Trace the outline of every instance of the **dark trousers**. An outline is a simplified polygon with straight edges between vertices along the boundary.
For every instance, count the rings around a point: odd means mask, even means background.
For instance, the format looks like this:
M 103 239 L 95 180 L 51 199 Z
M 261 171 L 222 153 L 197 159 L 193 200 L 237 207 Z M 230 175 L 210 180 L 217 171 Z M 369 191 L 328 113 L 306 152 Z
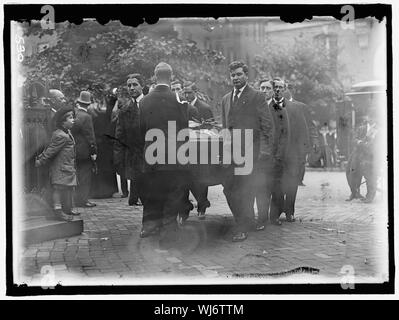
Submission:
M 200 212 L 205 212 L 208 207 L 210 207 L 210 203 L 208 199 L 208 186 L 194 181 L 193 180 L 190 186 L 190 189 L 194 196 L 197 201 L 197 211 Z
M 305 168 L 305 161 L 304 163 L 300 168 L 299 179 L 299 183 L 302 183 L 303 181 L 306 169 Z
M 258 211 L 258 222 L 263 223 L 268 220 L 269 210 L 271 198 L 272 176 L 271 172 L 265 168 L 258 168 L 255 172 L 255 198 Z
M 129 194 L 129 203 L 137 203 L 139 198 L 140 198 L 140 191 L 139 191 L 141 183 L 140 182 L 142 173 L 138 173 L 134 180 L 132 179 L 128 180 L 125 175 L 121 175 L 120 177 L 121 183 L 121 188 L 123 195 L 127 195 Z M 128 186 L 128 182 L 129 184 L 130 193 L 129 193 Z
M 360 197 L 360 187 L 363 174 L 362 175 L 362 170 L 360 162 L 359 156 L 354 150 L 350 156 L 348 162 L 346 170 L 346 175 L 349 186 L 351 191 L 351 195 L 355 197 Z
M 54 191 L 55 189 L 58 193 L 60 197 L 61 206 L 62 210 L 65 214 L 67 214 L 71 213 L 73 204 L 72 199 L 74 198 L 72 197 L 73 191 L 73 187 L 58 185 L 54 185 Z
M 362 166 L 362 172 L 366 182 L 367 191 L 366 198 L 370 200 L 373 200 L 376 194 L 377 188 L 377 184 L 378 176 L 376 170 L 373 165 L 372 161 L 365 161 L 363 165 Z
M 128 181 L 126 177 L 124 176 L 126 175 L 120 175 L 121 190 L 123 195 L 128 195 L 129 192 L 128 187 Z M 131 184 L 130 187 L 131 189 Z
M 184 171 L 153 171 L 155 172 L 144 173 L 142 176 L 143 187 L 141 189 L 140 195 L 142 195 L 143 209 L 143 217 L 142 222 L 143 228 L 151 230 L 156 227 L 164 227 L 176 224 L 179 211 L 181 211 L 184 204 L 188 180 L 188 173 Z
M 189 192 L 191 191 L 197 202 L 197 211 L 200 212 L 205 212 L 208 207 L 210 207 L 210 203 L 208 199 L 208 186 L 204 184 L 197 181 L 196 182 L 196 177 L 190 174 L 189 175 L 190 180 L 185 193 L 185 197 L 186 209 L 187 211 L 191 210 L 192 206 L 192 205 L 189 199 Z
M 89 195 L 91 186 L 92 164 L 91 160 L 81 159 L 77 159 L 76 163 L 77 165 L 77 171 L 78 185 L 76 189 L 75 195 L 74 197 L 76 205 L 81 205 L 85 204 L 88 200 Z
M 283 212 L 285 212 L 286 216 L 293 216 L 295 212 L 295 204 L 298 187 L 298 177 L 296 176 L 290 175 L 285 172 L 282 174 L 276 175 L 273 182 L 272 193 L 272 197 L 270 209 L 270 219 L 274 220 L 278 219 Z
M 254 174 L 252 173 L 248 175 L 235 175 L 232 171 L 223 184 L 224 188 L 224 192 L 228 204 L 236 222 L 238 232 L 248 232 L 254 224 L 254 203 L 255 195 Z

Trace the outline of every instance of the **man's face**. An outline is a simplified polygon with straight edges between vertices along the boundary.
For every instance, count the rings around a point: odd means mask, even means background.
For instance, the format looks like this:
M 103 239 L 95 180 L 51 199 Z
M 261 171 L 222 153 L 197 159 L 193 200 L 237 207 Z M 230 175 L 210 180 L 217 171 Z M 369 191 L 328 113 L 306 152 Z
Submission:
M 184 95 L 186 99 L 188 102 L 192 102 L 195 98 L 196 97 L 195 92 L 191 89 L 185 89 L 184 91 Z
M 181 99 L 183 96 L 182 87 L 180 83 L 175 83 L 177 84 L 172 84 L 171 87 L 172 92 L 177 93 Z
M 58 110 L 63 107 L 66 103 L 66 100 L 64 96 L 55 96 L 51 98 L 52 104 L 53 102 L 53 107 L 57 110 Z
M 283 81 L 276 80 L 273 82 L 273 86 L 274 94 L 275 98 L 279 100 L 283 97 L 283 94 L 285 90 L 285 86 Z
M 143 88 L 140 83 L 136 78 L 132 78 L 127 80 L 127 84 L 129 95 L 134 98 L 135 98 L 139 97 L 142 93 Z
M 265 93 L 266 99 L 267 100 L 271 99 L 273 95 L 273 87 L 270 81 L 265 81 L 260 84 L 260 91 Z
M 247 75 L 244 71 L 242 67 L 240 67 L 230 72 L 230 77 L 233 84 L 236 89 L 238 89 L 242 88 L 246 84 L 248 80 L 248 76 Z

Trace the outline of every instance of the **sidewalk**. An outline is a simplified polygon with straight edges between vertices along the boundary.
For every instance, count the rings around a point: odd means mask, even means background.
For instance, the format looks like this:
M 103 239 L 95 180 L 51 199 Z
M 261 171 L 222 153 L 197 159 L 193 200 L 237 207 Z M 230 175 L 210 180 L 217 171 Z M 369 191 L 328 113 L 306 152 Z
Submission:
M 29 246 L 23 252 L 19 263 L 21 280 L 31 285 L 40 285 L 49 274 L 64 285 L 75 284 L 129 284 L 146 283 L 151 284 L 185 282 L 214 283 L 259 281 L 264 283 L 291 281 L 293 275 L 303 275 L 306 282 L 323 281 L 339 282 L 346 270 L 353 270 L 357 281 L 381 281 L 387 277 L 387 244 L 385 219 L 375 219 L 380 204 L 366 205 L 359 202 L 346 203 L 340 198 L 342 190 L 336 190 L 335 183 L 341 184 L 341 173 L 330 173 L 329 186 L 317 186 L 327 178 L 323 173 L 309 173 L 305 181 L 313 182 L 299 190 L 297 206 L 297 222 L 285 223 L 281 226 L 268 225 L 265 230 L 251 233 L 246 241 L 234 244 L 231 239 L 234 222 L 226 204 L 220 186 L 210 188 L 209 197 L 212 205 L 204 221 L 199 221 L 193 211 L 186 225 L 180 231 L 180 240 L 172 249 L 164 250 L 160 249 L 157 236 L 139 239 L 142 207 L 128 207 L 126 199 L 114 199 L 96 200 L 97 208 L 81 209 L 85 232 L 79 237 L 57 240 Z M 316 188 L 321 190 L 319 195 L 315 192 Z

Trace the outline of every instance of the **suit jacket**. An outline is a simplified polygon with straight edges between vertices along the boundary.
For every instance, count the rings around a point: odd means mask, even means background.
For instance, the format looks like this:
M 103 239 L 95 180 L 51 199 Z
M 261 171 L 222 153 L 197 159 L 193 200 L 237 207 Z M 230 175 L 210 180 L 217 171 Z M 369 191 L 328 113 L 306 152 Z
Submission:
M 233 104 L 232 100 L 233 92 L 230 92 L 223 97 L 221 102 L 223 127 L 230 130 L 235 129 L 253 129 L 253 151 L 254 161 L 256 161 L 260 154 L 267 157 L 271 157 L 272 153 L 273 132 L 271 115 L 266 102 L 262 93 L 247 85 L 242 92 L 237 103 Z M 241 141 L 244 141 L 242 135 Z
M 76 186 L 77 184 L 75 158 L 75 142 L 70 132 L 59 129 L 56 129 L 53 133 L 50 143 L 46 149 L 38 156 L 39 165 L 45 165 L 46 163 L 50 163 L 50 180 L 52 184 L 55 184 L 69 186 Z
M 308 142 L 307 149 L 308 153 L 310 153 L 313 146 L 315 146 L 319 147 L 319 133 L 315 125 L 312 120 L 311 114 L 308 106 L 305 104 L 294 99 L 290 102 L 292 102 L 298 106 L 302 111 L 303 115 L 305 119 L 305 123 L 307 128 L 308 138 Z
M 280 160 L 283 166 L 284 173 L 293 176 L 298 176 L 304 163 L 305 156 L 307 152 L 308 142 L 308 135 L 306 122 L 301 109 L 293 102 L 284 99 L 284 107 L 280 111 L 276 111 L 274 107 L 274 103 L 273 99 L 269 105 L 269 109 L 272 115 L 275 131 L 273 145 L 273 156 L 278 163 Z M 277 124 L 280 118 L 280 112 L 288 121 L 284 124 L 287 134 L 282 136 L 278 131 L 280 128 Z
M 165 164 L 149 164 L 144 158 L 144 172 L 148 172 L 160 170 L 185 170 L 189 168 L 184 165 L 180 165 L 176 159 L 176 164 L 168 164 L 168 156 L 169 152 L 176 153 L 176 151 L 183 142 L 178 142 L 176 137 L 169 137 L 168 130 L 168 121 L 175 121 L 176 125 L 176 134 L 183 129 L 188 128 L 188 116 L 187 103 L 181 103 L 177 100 L 176 96 L 167 85 L 157 85 L 148 95 L 143 98 L 140 108 L 140 122 L 141 136 L 144 147 L 144 156 L 147 149 L 153 142 L 151 141 L 144 141 L 146 133 L 152 129 L 160 129 L 163 133 L 165 137 L 165 151 L 163 155 L 165 156 Z M 176 143 L 176 150 L 168 150 L 168 139 L 173 139 Z
M 83 160 L 90 160 L 90 156 L 97 153 L 97 149 L 94 130 L 92 118 L 87 112 L 80 109 L 76 107 L 75 112 L 76 117 L 74 126 L 72 127 L 71 132 L 75 140 L 76 144 L 76 159 Z
M 211 107 L 203 101 L 202 101 L 197 98 L 197 99 L 194 105 L 198 111 L 198 114 L 199 120 L 207 120 L 213 118 L 213 115 Z
M 135 179 L 138 173 L 142 171 L 142 153 L 143 145 L 141 136 L 139 115 L 140 113 L 139 106 L 133 102 L 134 101 L 130 99 L 120 110 L 118 114 L 115 132 L 114 155 L 114 161 L 116 168 L 117 166 L 118 173 L 125 175 L 129 179 Z M 141 100 L 140 102 L 140 108 L 141 106 Z

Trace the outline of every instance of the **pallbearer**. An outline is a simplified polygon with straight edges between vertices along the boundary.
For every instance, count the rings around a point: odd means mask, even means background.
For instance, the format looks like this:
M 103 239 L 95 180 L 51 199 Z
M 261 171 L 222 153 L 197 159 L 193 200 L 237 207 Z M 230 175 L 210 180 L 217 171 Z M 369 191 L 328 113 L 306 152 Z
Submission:
M 295 203 L 298 186 L 302 172 L 303 160 L 307 152 L 308 136 L 305 119 L 300 108 L 292 102 L 284 98 L 285 84 L 283 80 L 276 77 L 273 81 L 274 96 L 269 108 L 272 115 L 274 126 L 274 134 L 273 151 L 274 165 L 273 169 L 274 179 L 272 191 L 272 198 L 270 212 L 270 217 L 273 224 L 281 225 L 279 218 L 283 211 L 286 215 L 286 221 L 290 222 L 294 222 Z
M 252 158 L 255 168 L 260 164 L 268 164 L 271 160 L 272 126 L 272 122 L 266 102 L 262 93 L 254 89 L 248 85 L 248 68 L 243 62 L 235 61 L 229 65 L 230 76 L 234 89 L 222 98 L 222 107 L 223 127 L 231 131 L 238 129 L 241 133 L 241 143 L 233 138 L 232 143 L 237 145 L 241 144 L 241 153 L 252 152 Z M 233 165 L 227 179 L 224 184 L 224 193 L 228 203 L 236 222 L 236 231 L 233 236 L 233 241 L 241 241 L 245 240 L 251 227 L 255 224 L 254 219 L 255 175 L 253 170 L 248 174 L 239 175 L 235 169 L 241 166 Z M 244 144 L 245 138 L 245 130 L 252 132 L 252 148 Z
M 188 166 L 181 165 L 177 162 L 173 162 L 169 161 L 170 157 L 176 159 L 176 148 L 172 149 L 168 148 L 162 152 L 166 159 L 166 163 L 149 163 L 146 150 L 152 145 L 153 141 L 143 141 L 144 145 L 144 176 L 146 195 L 144 202 L 142 228 L 140 235 L 142 238 L 150 236 L 157 233 L 162 230 L 162 241 L 166 246 L 169 240 L 175 241 L 177 234 L 177 216 L 184 199 L 186 186 L 188 177 Z M 156 86 L 142 101 L 140 113 L 140 126 L 142 139 L 145 139 L 147 133 L 152 132 L 162 132 L 165 138 L 165 147 L 173 144 L 178 147 L 180 142 L 176 141 L 176 136 L 169 136 L 169 126 L 170 122 L 174 122 L 177 132 L 188 127 L 187 106 L 178 101 L 175 94 L 170 90 L 170 85 L 172 74 L 172 70 L 171 66 L 161 61 L 155 68 Z M 173 152 L 175 154 L 167 154 Z

